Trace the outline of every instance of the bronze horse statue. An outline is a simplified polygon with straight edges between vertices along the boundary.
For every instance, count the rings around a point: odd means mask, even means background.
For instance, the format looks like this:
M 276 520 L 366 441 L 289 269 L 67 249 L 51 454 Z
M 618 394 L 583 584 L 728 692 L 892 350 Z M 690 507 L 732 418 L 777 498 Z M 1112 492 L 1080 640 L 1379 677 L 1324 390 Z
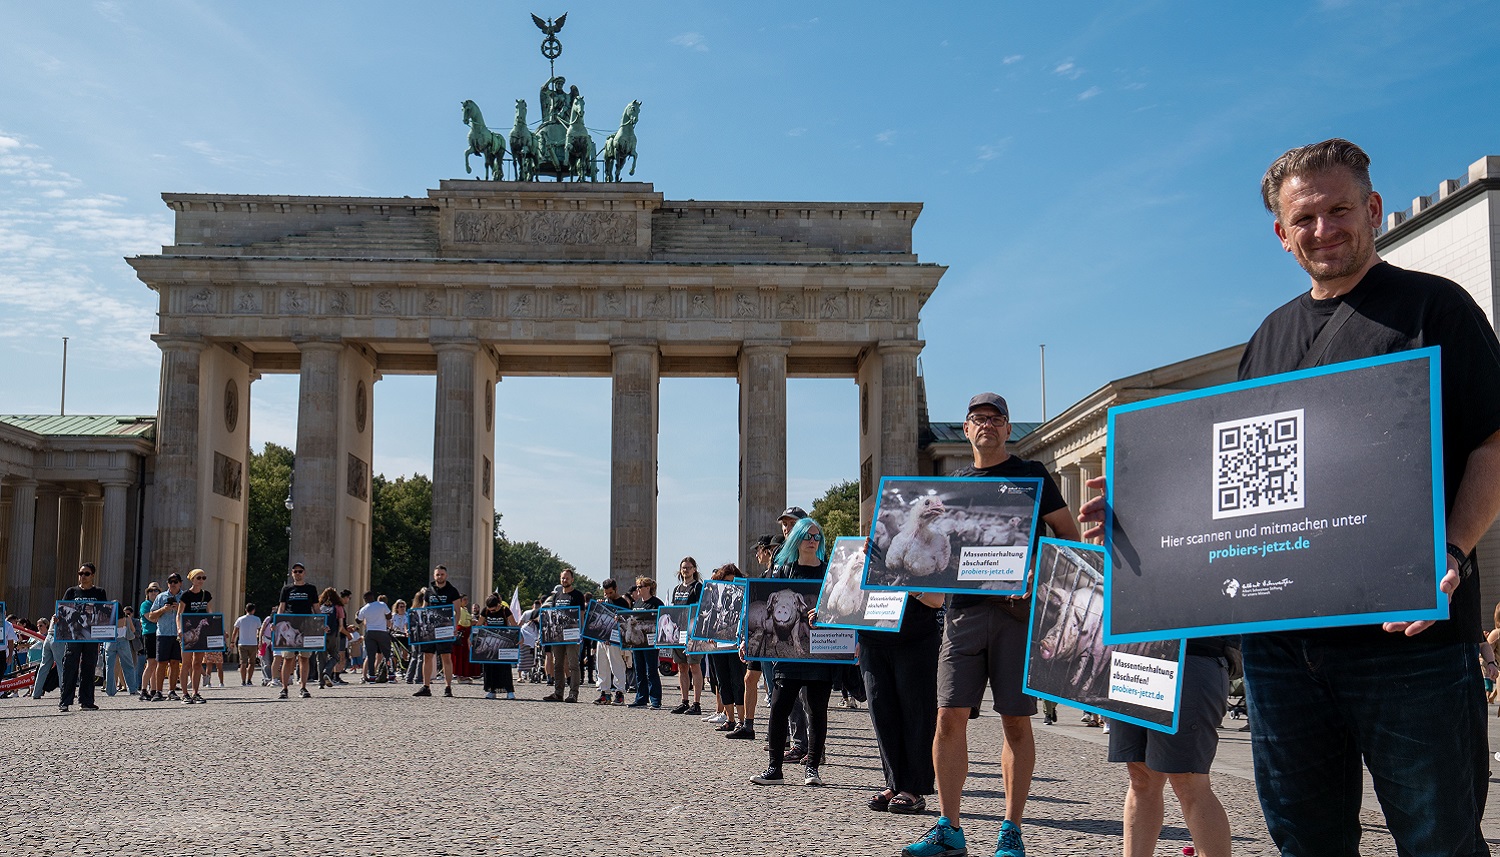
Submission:
M 510 150 L 516 171 L 516 181 L 535 181 L 537 154 L 532 133 L 529 129 L 527 121 L 527 102 L 523 99 L 516 99 L 515 121 L 509 136 Z
M 580 95 L 573 99 L 571 114 L 567 123 L 567 168 L 577 182 L 586 178 L 590 181 L 598 180 L 595 165 L 596 150 L 594 143 L 585 125 L 584 112 L 584 98 Z
M 469 125 L 468 148 L 465 154 L 465 164 L 466 174 L 473 174 L 468 158 L 472 155 L 483 155 L 485 166 L 485 180 L 497 180 L 501 178 L 503 161 L 506 151 L 505 139 L 487 128 L 478 105 L 473 100 L 465 100 L 462 104 L 464 124 Z
M 638 120 L 641 101 L 634 100 L 627 105 L 623 112 L 619 129 L 606 139 L 603 150 L 604 180 L 608 182 L 621 182 L 621 170 L 627 157 L 631 160 L 629 175 L 634 176 L 637 154 L 635 128 Z

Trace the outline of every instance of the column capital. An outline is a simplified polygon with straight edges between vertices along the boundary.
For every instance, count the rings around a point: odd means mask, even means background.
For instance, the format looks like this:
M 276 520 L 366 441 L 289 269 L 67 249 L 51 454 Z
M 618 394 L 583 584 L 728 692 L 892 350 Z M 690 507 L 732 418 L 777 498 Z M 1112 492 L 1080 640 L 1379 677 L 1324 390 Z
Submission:
M 117 479 L 98 480 L 101 488 L 106 490 L 111 489 L 120 489 L 127 490 L 134 484 L 133 480 Z
M 30 477 L 22 476 L 10 476 L 6 478 L 6 483 L 14 489 L 31 488 L 35 488 L 38 484 L 38 480 Z
M 791 344 L 790 340 L 780 339 L 754 339 L 741 341 L 741 353 L 748 353 L 752 351 L 761 351 L 765 350 L 785 352 L 789 350 Z
M 884 340 L 877 343 L 876 350 L 881 354 L 909 352 L 914 353 L 920 353 L 925 346 L 925 340 Z
M 342 351 L 345 346 L 342 340 L 335 338 L 293 337 L 292 342 L 298 348 L 299 352 L 320 351 Z
M 435 337 L 428 340 L 435 352 L 455 351 L 467 353 L 476 353 L 480 346 L 478 339 L 470 337 Z
M 654 353 L 659 353 L 659 341 L 653 338 L 616 338 L 609 341 L 610 348 L 612 353 L 639 351 L 648 351 Z
M 200 352 L 207 348 L 208 344 L 202 337 L 189 335 L 171 334 L 152 334 L 151 338 L 162 351 L 173 350 L 183 350 L 195 352 Z

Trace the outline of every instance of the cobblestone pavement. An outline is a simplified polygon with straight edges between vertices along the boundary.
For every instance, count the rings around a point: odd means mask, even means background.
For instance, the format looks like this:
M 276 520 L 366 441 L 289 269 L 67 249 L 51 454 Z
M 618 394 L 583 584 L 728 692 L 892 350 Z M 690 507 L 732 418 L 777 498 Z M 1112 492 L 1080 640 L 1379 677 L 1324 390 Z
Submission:
M 767 760 L 762 742 L 730 742 L 694 717 L 589 704 L 541 703 L 549 688 L 520 683 L 517 701 L 484 701 L 479 685 L 455 685 L 456 698 L 413 699 L 408 684 L 356 685 L 314 692 L 313 699 L 277 701 L 274 688 L 211 688 L 207 705 L 144 704 L 126 695 L 98 698 L 102 711 L 58 714 L 56 697 L 0 701 L 0 730 L 8 747 L 0 797 L 7 847 L 26 855 L 410 854 L 601 855 L 892 855 L 934 823 L 936 813 L 913 817 L 870 812 L 864 805 L 881 778 L 867 713 L 833 708 L 824 788 L 752 785 Z M 1066 708 L 1062 727 L 1037 728 L 1039 763 L 1023 831 L 1031 855 L 1119 854 L 1124 767 L 1105 763 L 1097 730 L 1084 730 Z M 972 763 L 964 804 L 964 823 L 973 855 L 990 855 L 1003 811 L 999 719 L 988 715 L 970 724 Z M 1237 855 L 1272 854 L 1249 780 L 1220 772 L 1214 782 L 1231 820 Z M 1171 797 L 1159 855 L 1178 855 L 1190 839 Z M 1394 846 L 1367 802 L 1364 855 L 1395 854 Z

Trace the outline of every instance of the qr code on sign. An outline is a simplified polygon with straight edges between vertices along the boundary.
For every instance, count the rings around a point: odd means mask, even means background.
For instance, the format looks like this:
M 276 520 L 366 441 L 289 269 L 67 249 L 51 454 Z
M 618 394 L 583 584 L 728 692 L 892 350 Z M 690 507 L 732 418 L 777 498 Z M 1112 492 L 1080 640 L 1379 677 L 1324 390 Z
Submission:
M 1213 519 L 1218 519 L 1304 508 L 1304 411 L 1299 409 L 1213 424 Z

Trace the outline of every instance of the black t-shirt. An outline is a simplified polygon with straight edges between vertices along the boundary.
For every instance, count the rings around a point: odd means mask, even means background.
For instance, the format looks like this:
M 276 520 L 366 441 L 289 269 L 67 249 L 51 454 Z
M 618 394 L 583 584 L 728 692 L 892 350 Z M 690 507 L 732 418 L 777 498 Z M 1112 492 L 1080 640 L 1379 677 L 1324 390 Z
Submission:
M 1060 509 L 1067 509 L 1067 504 L 1058 487 L 1042 463 L 1024 459 L 1011 455 L 999 464 L 984 468 L 965 466 L 949 474 L 954 477 L 1041 478 L 1041 495 L 1038 511 L 1041 518 Z M 996 597 L 984 595 L 952 594 L 948 604 L 955 609 L 985 603 L 985 599 Z M 1038 519 L 1030 548 L 1032 557 L 1037 556 L 1038 540 L 1045 532 L 1045 523 Z M 911 611 L 910 601 L 906 610 Z
M 1315 300 L 1306 292 L 1269 314 L 1247 345 L 1238 373 L 1241 381 L 1295 370 L 1318 334 L 1344 300 L 1358 294 L 1357 309 L 1332 340 L 1319 365 L 1325 365 L 1433 346 L 1441 348 L 1443 471 L 1447 511 L 1451 510 L 1470 452 L 1500 428 L 1500 345 L 1484 314 L 1467 292 L 1450 280 L 1381 263 L 1370 270 L 1355 288 L 1339 298 Z M 1302 633 L 1322 639 L 1360 644 L 1398 644 L 1407 639 L 1430 642 L 1473 642 L 1481 636 L 1478 572 L 1463 582 L 1451 601 L 1450 618 L 1411 638 L 1388 633 L 1373 625 Z
M 644 601 L 638 600 L 634 602 L 634 609 L 656 609 L 665 606 L 664 602 L 654 595 Z
M 181 598 L 184 613 L 211 613 L 210 604 L 213 599 L 212 593 L 205 589 L 196 593 L 190 590 L 183 590 Z
M 461 597 L 459 590 L 450 582 L 445 582 L 441 587 L 431 582 L 427 588 L 427 598 L 426 607 L 440 607 L 454 605 L 457 599 Z
M 701 580 L 695 580 L 692 584 L 680 583 L 674 588 L 672 596 L 672 605 L 677 606 L 695 604 L 700 601 L 703 586 Z
M 576 588 L 569 592 L 555 593 L 549 597 L 550 606 L 555 607 L 577 607 L 581 609 L 586 604 L 586 599 L 583 593 Z
M 617 595 L 613 598 L 609 599 L 608 603 L 616 607 L 623 609 L 631 609 L 631 602 L 622 596 Z
M 285 612 L 289 614 L 312 614 L 317 612 L 318 590 L 312 584 L 301 584 L 283 586 L 278 601 L 285 606 Z
M 493 609 L 487 607 L 481 609 L 479 615 L 484 621 L 484 625 L 499 626 L 511 625 L 510 621 L 512 614 L 507 604 L 502 603 Z
M 67 589 L 62 600 L 80 600 L 103 601 L 107 600 L 105 590 L 96 586 L 84 587 L 72 586 Z

